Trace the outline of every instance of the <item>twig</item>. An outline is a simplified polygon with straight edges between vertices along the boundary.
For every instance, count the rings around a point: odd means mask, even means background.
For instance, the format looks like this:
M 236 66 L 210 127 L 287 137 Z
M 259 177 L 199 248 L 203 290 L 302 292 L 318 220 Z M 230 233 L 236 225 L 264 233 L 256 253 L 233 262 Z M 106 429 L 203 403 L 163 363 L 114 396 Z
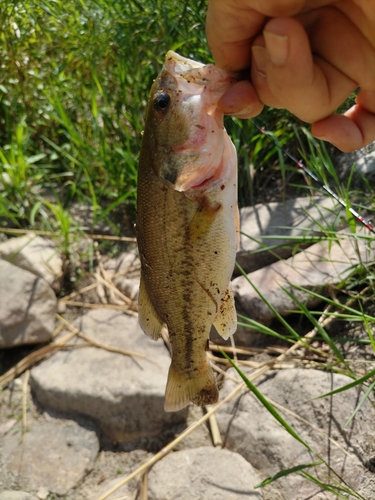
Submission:
M 10 228 L 0 228 L 0 233 L 21 235 L 34 234 L 41 236 L 48 236 L 53 237 L 60 236 L 60 232 L 33 230 Z M 92 234 L 83 231 L 83 234 L 94 240 L 122 241 L 132 242 L 136 242 L 136 237 L 125 237 L 108 235 Z
M 100 272 L 96 272 L 95 275 L 94 275 L 97 281 L 97 287 L 96 291 L 100 301 L 103 304 L 108 304 L 108 302 L 105 290 L 103 285 L 98 278 L 99 277 L 101 271 L 103 274 L 104 269 L 101 261 L 102 257 L 98 249 L 95 253 L 96 254 L 97 264 L 98 262 L 97 270 Z
M 128 315 L 134 316 L 138 316 L 137 312 L 131 310 L 124 306 L 120 306 L 115 304 L 97 304 L 72 301 L 69 300 L 64 302 L 67 305 L 91 309 L 98 309 L 102 308 L 118 310 L 123 312 Z
M 0 228 L 0 233 L 10 234 L 23 235 L 32 234 L 40 236 L 59 236 L 59 232 L 44 231 L 38 230 L 17 229 L 15 228 Z
M 140 489 L 140 495 L 139 500 L 148 500 L 148 470 L 145 470 L 145 471 L 142 478 Z
M 234 378 L 234 377 L 224 370 L 223 370 L 219 367 L 213 363 L 211 365 L 213 369 L 225 377 L 228 378 L 233 381 L 237 383 L 240 381 L 238 378 Z
M 95 234 L 85 233 L 87 236 L 94 240 L 99 240 L 118 241 L 131 242 L 135 242 L 137 241 L 135 237 L 124 237 L 108 235 L 103 235 Z
M 229 366 L 230 364 L 228 360 L 224 358 L 220 358 L 211 354 L 212 353 L 208 352 L 207 355 L 210 360 L 224 365 Z
M 133 301 L 122 293 L 116 286 L 111 283 L 109 279 L 105 279 L 101 277 L 98 273 L 93 274 L 99 282 L 108 288 L 121 298 L 121 299 L 124 303 L 128 305 L 132 305 Z
M 122 269 L 113 275 L 113 278 L 116 278 L 122 276 L 127 275 L 135 271 L 139 271 L 141 267 L 140 262 L 139 264 L 135 264 L 127 268 L 123 269 Z
M 97 282 L 96 282 L 89 285 L 66 296 L 60 299 L 60 301 L 64 301 L 64 302 L 75 297 L 83 294 L 84 293 L 97 287 Z
M 251 356 L 260 353 L 281 354 L 287 350 L 287 347 L 279 346 L 270 346 L 263 348 L 257 348 L 253 347 L 249 348 L 240 348 L 236 346 L 237 355 L 244 355 Z M 215 344 L 210 340 L 209 347 L 210 350 L 219 352 L 221 350 L 227 353 L 233 353 L 233 348 L 230 346 L 222 346 Z
M 56 338 L 59 333 L 64 329 L 64 325 L 62 323 L 56 327 L 51 336 L 51 340 L 52 339 Z
M 216 448 L 220 449 L 223 447 L 223 443 L 215 414 L 214 413 L 210 415 L 209 420 L 209 424 L 211 432 L 212 440 L 213 444 Z
M 230 339 L 233 355 L 233 359 L 237 362 L 238 360 L 236 347 L 234 337 L 233 339 L 233 334 L 232 336 L 231 334 Z
M 22 419 L 23 435 L 26 433 L 27 429 L 27 402 L 28 388 L 28 384 L 30 375 L 30 371 L 31 370 L 27 369 L 24 376 L 23 380 L 22 389 Z
M 134 492 L 132 496 L 132 499 L 130 500 L 136 500 L 138 495 L 138 487 Z M 127 500 L 127 496 L 126 498 L 124 497 L 123 496 L 124 500 Z M 118 500 L 122 500 L 121 496 L 120 499 L 115 499 Z

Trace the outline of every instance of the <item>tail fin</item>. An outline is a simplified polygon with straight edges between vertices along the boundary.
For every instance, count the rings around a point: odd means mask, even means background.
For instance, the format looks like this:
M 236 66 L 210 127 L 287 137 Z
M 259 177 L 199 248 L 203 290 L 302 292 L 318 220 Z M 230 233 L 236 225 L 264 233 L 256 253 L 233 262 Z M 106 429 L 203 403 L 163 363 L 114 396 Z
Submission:
M 164 408 L 166 412 L 178 411 L 191 402 L 199 406 L 209 405 L 217 402 L 219 395 L 213 372 L 207 359 L 200 370 L 189 374 L 176 370 L 172 362 L 169 371 L 165 397 L 165 401 Z

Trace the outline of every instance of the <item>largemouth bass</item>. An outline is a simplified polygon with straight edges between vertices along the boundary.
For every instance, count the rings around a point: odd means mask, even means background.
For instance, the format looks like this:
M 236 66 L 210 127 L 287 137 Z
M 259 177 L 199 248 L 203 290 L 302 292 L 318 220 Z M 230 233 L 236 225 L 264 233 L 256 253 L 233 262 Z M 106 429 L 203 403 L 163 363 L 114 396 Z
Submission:
M 235 148 L 223 126 L 223 114 L 217 107 L 218 100 L 234 81 L 230 75 L 211 64 L 205 65 L 182 57 L 170 50 L 161 72 L 152 86 L 139 163 L 136 231 L 141 262 L 141 275 L 139 299 L 139 323 L 144 332 L 154 340 L 159 338 L 163 325 L 167 325 L 172 349 L 172 358 L 167 382 L 164 409 L 168 411 L 177 411 L 192 402 L 198 405 L 212 404 L 218 400 L 218 389 L 206 353 L 210 329 L 212 324 L 225 339 L 236 330 L 236 315 L 230 281 L 234 266 L 239 230 L 237 199 L 237 160 Z

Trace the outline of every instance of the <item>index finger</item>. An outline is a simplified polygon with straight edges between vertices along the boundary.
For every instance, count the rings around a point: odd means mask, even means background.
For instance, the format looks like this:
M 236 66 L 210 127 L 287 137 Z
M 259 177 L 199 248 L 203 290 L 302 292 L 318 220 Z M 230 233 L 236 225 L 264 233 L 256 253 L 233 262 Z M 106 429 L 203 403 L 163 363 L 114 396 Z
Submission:
M 332 4 L 336 0 L 214 0 L 209 0 L 206 22 L 206 32 L 208 44 L 215 60 L 216 65 L 229 71 L 239 71 L 250 67 L 251 61 L 251 45 L 256 36 L 260 34 L 265 23 L 270 17 L 288 17 L 325 5 Z
M 266 17 L 248 6 L 250 2 L 246 1 L 224 0 L 213 0 L 209 2 L 206 21 L 206 32 L 208 44 L 213 55 L 216 65 L 229 71 L 239 71 L 244 69 L 250 67 L 251 57 L 251 49 L 252 41 L 262 28 L 265 22 Z

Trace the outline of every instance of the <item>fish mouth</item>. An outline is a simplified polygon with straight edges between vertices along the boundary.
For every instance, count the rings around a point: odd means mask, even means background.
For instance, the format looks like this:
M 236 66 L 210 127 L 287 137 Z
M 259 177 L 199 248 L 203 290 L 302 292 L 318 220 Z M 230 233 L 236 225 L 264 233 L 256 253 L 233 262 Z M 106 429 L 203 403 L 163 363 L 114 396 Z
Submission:
M 238 80 L 238 74 L 234 73 L 230 73 L 217 67 L 212 64 L 204 64 L 182 56 L 173 51 L 168 51 L 165 62 L 164 67 L 174 78 L 183 78 L 186 82 L 202 86 L 210 85 L 210 87 L 215 87 L 215 90 L 219 90 L 219 88 L 223 87 L 223 92 L 233 83 Z
M 165 63 L 165 69 L 173 75 L 176 76 L 182 75 L 194 68 L 203 68 L 204 64 L 182 56 L 171 50 L 167 52 Z
M 223 115 L 218 106 L 220 98 L 236 80 L 233 75 L 211 64 L 204 64 L 184 57 L 172 51 L 168 51 L 163 68 L 176 83 L 176 105 L 188 124 L 189 132 L 187 139 L 170 147 L 170 152 L 174 159 L 169 167 L 163 173 L 162 178 L 172 186 L 174 190 L 181 192 L 191 190 L 197 192 L 214 189 L 224 171 L 221 161 L 223 150 L 222 138 L 224 130 L 223 125 Z

